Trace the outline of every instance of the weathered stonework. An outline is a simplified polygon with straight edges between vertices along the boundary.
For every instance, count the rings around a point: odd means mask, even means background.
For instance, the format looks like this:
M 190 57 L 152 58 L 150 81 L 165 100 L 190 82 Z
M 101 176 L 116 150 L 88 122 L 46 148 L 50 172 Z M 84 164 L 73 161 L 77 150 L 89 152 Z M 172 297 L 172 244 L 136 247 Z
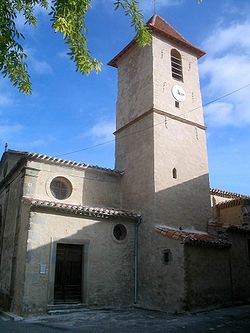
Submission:
M 171 312 L 179 312 L 231 304 L 236 301 L 250 301 L 249 277 L 250 247 L 249 226 L 250 206 L 246 196 L 209 188 L 206 140 L 206 129 L 204 125 L 197 60 L 205 53 L 188 42 L 161 18 L 155 15 L 148 23 L 152 30 L 152 44 L 142 49 L 134 41 L 109 63 L 118 69 L 118 86 L 115 170 L 65 160 L 41 154 L 13 151 L 5 152 L 0 163 L 0 305 L 6 309 L 22 314 L 47 312 L 47 306 L 58 302 L 79 301 L 87 306 L 104 307 L 117 307 L 134 305 Z M 177 80 L 172 76 L 171 53 L 173 49 L 180 55 L 183 80 Z M 186 98 L 179 102 L 171 91 L 176 84 L 186 91 Z M 66 287 L 70 297 L 64 297 Z

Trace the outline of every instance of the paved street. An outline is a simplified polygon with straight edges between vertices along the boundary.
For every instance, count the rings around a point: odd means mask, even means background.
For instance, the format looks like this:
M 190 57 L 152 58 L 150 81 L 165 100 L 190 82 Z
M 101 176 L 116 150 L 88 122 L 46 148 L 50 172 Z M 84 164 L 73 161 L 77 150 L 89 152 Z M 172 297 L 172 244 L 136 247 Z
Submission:
M 85 310 L 81 312 L 54 316 L 35 317 L 16 322 L 0 317 L 0 333 L 51 333 L 66 332 L 71 333 L 100 332 L 127 332 L 131 333 L 142 332 L 144 333 L 149 332 L 171 333 L 179 332 L 198 333 L 209 332 L 232 333 L 245 333 L 250 332 L 250 305 L 243 306 L 218 310 L 196 314 L 174 315 L 170 315 L 160 312 L 137 309 L 121 310 Z

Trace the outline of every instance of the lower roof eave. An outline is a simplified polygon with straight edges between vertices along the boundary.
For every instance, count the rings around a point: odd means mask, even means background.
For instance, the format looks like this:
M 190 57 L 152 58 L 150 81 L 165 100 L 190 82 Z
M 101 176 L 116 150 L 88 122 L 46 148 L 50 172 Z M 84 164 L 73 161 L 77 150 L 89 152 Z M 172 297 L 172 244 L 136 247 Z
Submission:
M 30 210 L 52 210 L 57 212 L 62 213 L 73 215 L 78 215 L 84 217 L 92 217 L 108 219 L 112 218 L 127 219 L 133 222 L 137 221 L 141 216 L 141 214 L 136 212 L 118 209 L 114 208 L 94 207 L 64 203 L 45 200 L 36 199 L 28 197 L 23 197 L 22 202 L 25 204 L 30 206 Z

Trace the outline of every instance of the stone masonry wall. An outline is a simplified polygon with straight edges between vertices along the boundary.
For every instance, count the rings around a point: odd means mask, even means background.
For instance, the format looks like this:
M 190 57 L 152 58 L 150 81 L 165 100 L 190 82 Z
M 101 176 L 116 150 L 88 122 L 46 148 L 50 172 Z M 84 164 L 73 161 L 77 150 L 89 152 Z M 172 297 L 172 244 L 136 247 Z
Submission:
M 116 125 L 116 129 L 120 129 L 120 128 L 152 108 L 153 104 L 153 87 L 152 50 L 151 46 L 143 47 L 139 47 L 136 44 L 123 58 L 118 61 L 118 78 L 119 76 L 118 85 L 117 112 Z
M 154 114 L 154 164 L 156 207 L 156 222 L 159 223 L 164 220 L 167 225 L 178 227 L 183 226 L 206 230 L 208 221 L 211 215 L 208 174 L 208 163 L 206 143 L 206 134 L 205 130 L 190 124 L 186 124 L 182 122 L 160 114 Z M 152 42 L 153 53 L 154 108 L 194 122 L 200 125 L 204 124 L 198 71 L 197 58 L 166 39 L 155 35 Z M 171 51 L 173 48 L 178 50 L 182 57 L 183 77 L 183 82 L 172 78 L 171 69 Z M 175 108 L 175 100 L 172 94 L 172 86 L 179 85 L 184 88 L 186 94 L 186 98 L 184 102 L 180 102 L 180 108 Z M 173 177 L 173 169 L 176 169 L 176 178 Z
M 47 308 L 47 304 L 53 304 L 56 249 L 56 244 L 61 243 L 80 244 L 84 246 L 84 252 L 83 265 L 84 269 L 83 288 L 83 301 L 88 306 L 108 307 L 130 305 L 133 303 L 134 288 L 133 277 L 134 226 L 133 222 L 124 220 L 100 219 L 95 219 L 73 216 L 65 216 L 44 211 L 45 212 L 31 212 L 30 227 L 28 235 L 28 243 L 26 259 L 25 284 L 22 308 L 22 313 L 35 313 L 45 312 Z M 113 235 L 113 228 L 116 223 L 123 223 L 127 229 L 127 236 L 125 240 L 120 242 L 115 239 Z M 46 274 L 40 274 L 39 271 L 40 264 L 46 265 Z
M 168 112 L 174 115 L 179 116 L 197 123 L 204 126 L 204 121 L 202 109 L 202 104 L 198 69 L 197 58 L 176 44 L 154 33 L 152 44 L 153 52 L 153 83 L 154 87 L 153 96 L 153 104 L 156 109 Z M 171 67 L 171 49 L 176 49 L 181 54 L 183 73 L 183 81 L 172 78 Z M 172 94 L 172 88 L 174 85 L 178 85 L 185 89 L 186 97 L 185 102 L 180 102 L 180 108 L 175 108 L 175 100 Z
M 250 299 L 250 283 L 249 285 L 250 277 L 250 258 L 249 253 L 248 242 L 250 242 L 250 234 L 246 233 L 230 232 L 229 235 L 229 239 L 232 243 L 230 254 L 231 258 L 232 277 L 233 285 L 233 299 L 235 303 L 240 302 L 245 302 L 249 303 Z
M 226 224 L 242 225 L 243 221 L 242 206 L 239 205 L 239 206 L 230 207 L 219 209 L 219 214 L 217 222 L 221 224 Z
M 182 50 L 184 70 L 184 82 L 188 100 L 178 110 L 174 110 L 174 101 L 171 91 L 173 84 L 180 84 L 171 78 L 170 61 L 170 51 L 173 45 L 153 34 L 152 45 L 143 51 L 139 47 L 135 47 L 131 50 L 118 62 L 119 87 L 117 106 L 117 130 L 130 121 L 145 113 L 144 117 L 116 134 L 116 168 L 126 171 L 121 181 L 122 207 L 138 210 L 142 213 L 143 221 L 139 230 L 139 304 L 146 307 L 171 311 L 183 311 L 184 302 L 184 259 L 183 248 L 178 242 L 164 238 L 155 232 L 155 225 L 162 224 L 177 226 L 190 226 L 205 229 L 211 212 L 209 194 L 207 157 L 205 131 L 196 127 L 172 120 L 168 127 L 168 120 L 164 116 L 147 112 L 153 107 L 179 116 L 184 112 L 201 104 L 198 73 L 196 59 Z M 203 125 L 203 110 L 199 109 L 194 113 L 187 114 L 185 118 Z M 164 250 L 170 250 L 173 259 L 171 263 L 165 266 L 162 261 Z M 172 171 L 175 166 L 180 177 L 173 182 Z
M 230 279 L 229 249 L 211 248 L 203 247 L 185 246 L 185 279 L 186 287 L 185 285 L 186 293 L 186 310 L 198 310 L 217 306 L 228 305 L 232 303 L 232 287 Z
M 0 298 L 3 302 L 2 306 L 10 310 L 10 308 L 14 293 L 15 274 L 16 266 L 18 259 L 17 260 L 18 237 L 21 220 L 20 219 L 20 208 L 22 192 L 23 174 L 19 171 L 10 182 L 0 189 L 0 204 L 2 207 L 2 212 L 0 248 L 0 255 L 1 259 L 0 268 Z
M 119 207 L 120 201 L 120 175 L 118 174 L 110 173 L 102 170 L 88 169 L 80 170 L 76 168 L 56 165 L 47 163 L 42 163 L 38 161 L 30 161 L 28 164 L 28 170 L 25 182 L 25 186 L 24 195 L 38 199 L 60 202 L 63 202 L 67 204 L 84 205 L 98 207 Z M 69 198 L 62 200 L 55 199 L 50 190 L 50 184 L 53 179 L 60 176 L 68 179 L 72 185 L 72 193 Z

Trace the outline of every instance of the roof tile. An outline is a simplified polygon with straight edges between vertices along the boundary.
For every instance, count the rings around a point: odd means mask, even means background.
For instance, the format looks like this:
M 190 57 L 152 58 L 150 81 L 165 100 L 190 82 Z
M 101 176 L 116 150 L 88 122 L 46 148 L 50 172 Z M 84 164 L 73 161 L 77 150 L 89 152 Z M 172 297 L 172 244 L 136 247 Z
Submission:
M 158 232 L 165 237 L 170 238 L 176 240 L 180 240 L 185 244 L 190 245 L 214 247 L 230 247 L 231 243 L 225 240 L 221 239 L 218 238 L 213 235 L 203 232 L 186 230 L 182 230 L 174 228 L 167 226 L 156 226 L 155 228 L 157 232 Z
M 183 47 L 188 49 L 199 58 L 206 54 L 205 53 L 205 52 L 190 43 L 168 23 L 162 18 L 158 15 L 154 15 L 146 24 L 152 31 L 156 32 L 182 46 Z M 117 61 L 133 47 L 133 46 L 137 44 L 134 38 L 128 45 L 111 60 L 108 64 L 109 65 L 115 67 L 117 67 Z
M 141 214 L 136 212 L 112 208 L 97 207 L 93 207 L 80 205 L 75 205 L 58 202 L 29 198 L 30 197 L 23 197 L 23 203 L 30 205 L 31 207 L 51 209 L 58 211 L 72 213 L 80 215 L 102 217 L 102 218 L 117 217 L 124 217 L 135 220 L 139 218 Z
M 102 171 L 103 171 L 114 174 L 121 175 L 123 174 L 123 172 L 115 169 L 106 168 L 94 165 L 87 164 L 69 160 L 65 160 L 60 158 L 54 157 L 48 155 L 36 153 L 29 152 L 25 152 L 12 150 L 8 150 L 7 153 L 19 155 L 28 159 L 33 159 L 41 161 L 55 164 L 65 166 L 70 166 L 75 167 L 81 169 L 88 169 L 86 168 L 92 169 L 96 169 Z
M 213 195 L 219 196 L 222 197 L 235 199 L 236 198 L 250 198 L 250 196 L 237 193 L 227 191 L 219 189 L 214 188 L 210 188 L 210 194 Z
M 182 46 L 186 47 L 192 50 L 198 58 L 202 57 L 206 53 L 189 42 L 178 32 L 168 23 L 162 18 L 158 15 L 154 15 L 148 22 L 147 24 L 152 30 L 160 33 L 166 37 L 172 39 L 176 42 L 182 44 Z

